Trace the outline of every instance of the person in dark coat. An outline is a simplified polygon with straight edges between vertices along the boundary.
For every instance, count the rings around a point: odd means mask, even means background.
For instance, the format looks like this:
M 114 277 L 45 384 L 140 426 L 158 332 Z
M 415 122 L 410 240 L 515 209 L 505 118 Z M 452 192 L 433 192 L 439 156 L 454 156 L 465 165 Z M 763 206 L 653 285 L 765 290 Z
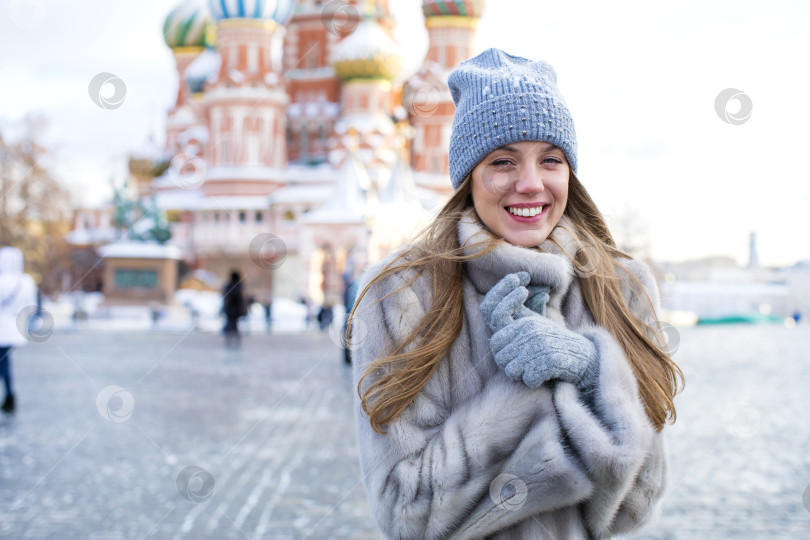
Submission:
M 347 283 L 344 290 L 344 296 L 345 316 L 342 333 L 347 338 L 343 348 L 344 350 L 344 360 L 345 364 L 351 364 L 351 349 L 349 333 L 349 319 L 356 299 L 358 288 L 358 284 L 356 280 L 346 279 Z
M 223 329 L 225 337 L 226 346 L 239 346 L 241 342 L 241 336 L 238 327 L 238 320 L 247 314 L 246 305 L 241 282 L 242 280 L 238 271 L 234 270 L 231 273 L 229 282 L 225 286 L 223 292 L 223 309 L 226 319 L 226 323 Z

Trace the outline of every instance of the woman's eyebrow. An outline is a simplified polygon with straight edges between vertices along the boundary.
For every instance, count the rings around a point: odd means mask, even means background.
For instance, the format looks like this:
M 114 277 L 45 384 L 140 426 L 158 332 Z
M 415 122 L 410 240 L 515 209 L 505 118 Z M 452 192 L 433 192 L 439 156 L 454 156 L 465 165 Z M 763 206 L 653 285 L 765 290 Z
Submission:
M 512 153 L 516 153 L 520 152 L 518 148 L 508 145 L 504 145 L 496 150 L 503 150 Z M 546 152 L 559 149 L 556 145 L 548 143 L 541 151 Z

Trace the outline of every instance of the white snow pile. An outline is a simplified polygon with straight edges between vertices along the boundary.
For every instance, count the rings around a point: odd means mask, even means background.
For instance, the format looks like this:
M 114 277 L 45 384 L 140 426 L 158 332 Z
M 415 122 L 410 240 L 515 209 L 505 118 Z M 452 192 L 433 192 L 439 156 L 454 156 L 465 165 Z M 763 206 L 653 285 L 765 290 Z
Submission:
M 222 305 L 222 294 L 217 292 L 182 289 L 176 292 L 174 305 L 164 306 L 156 304 L 136 306 L 105 305 L 103 294 L 74 291 L 67 293 L 56 299 L 43 299 L 42 309 L 53 321 L 53 329 L 59 331 L 134 331 L 153 330 L 186 332 L 195 327 L 197 331 L 220 332 L 224 324 L 224 316 L 221 311 Z M 307 329 L 307 307 L 298 302 L 285 298 L 275 298 L 272 303 L 270 328 L 272 332 L 299 332 Z M 265 333 L 268 329 L 264 306 L 255 302 L 250 308 L 248 316 L 240 320 L 240 329 L 245 333 Z

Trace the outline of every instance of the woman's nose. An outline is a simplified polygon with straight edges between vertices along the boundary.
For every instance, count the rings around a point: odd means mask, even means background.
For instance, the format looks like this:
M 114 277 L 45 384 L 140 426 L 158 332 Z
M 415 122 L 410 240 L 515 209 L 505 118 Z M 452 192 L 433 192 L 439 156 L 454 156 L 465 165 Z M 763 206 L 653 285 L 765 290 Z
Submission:
M 530 166 L 521 167 L 518 180 L 515 186 L 515 190 L 520 193 L 534 193 L 544 191 L 544 186 L 542 176 L 542 172 L 538 167 Z

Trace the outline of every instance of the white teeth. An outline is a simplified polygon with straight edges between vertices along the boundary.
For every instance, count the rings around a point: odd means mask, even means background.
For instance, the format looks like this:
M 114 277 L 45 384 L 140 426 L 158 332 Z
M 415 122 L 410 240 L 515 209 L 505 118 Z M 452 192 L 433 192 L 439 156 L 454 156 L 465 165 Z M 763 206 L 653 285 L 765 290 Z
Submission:
M 541 213 L 543 208 L 541 205 L 540 207 L 530 208 L 521 208 L 507 207 L 508 211 L 514 215 L 524 217 L 533 217 Z

